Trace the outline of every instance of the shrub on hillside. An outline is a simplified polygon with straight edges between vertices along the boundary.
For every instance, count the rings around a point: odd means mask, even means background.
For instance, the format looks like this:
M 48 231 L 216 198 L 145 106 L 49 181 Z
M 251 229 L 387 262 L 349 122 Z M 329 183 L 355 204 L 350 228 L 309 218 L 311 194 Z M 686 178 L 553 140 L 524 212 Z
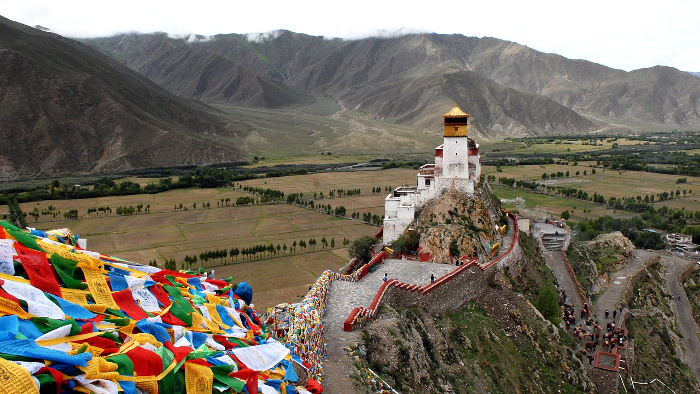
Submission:
M 547 285 L 541 289 L 535 302 L 535 306 L 545 318 L 557 326 L 560 321 L 560 311 L 557 292 L 552 285 Z
M 370 249 L 370 247 L 374 244 L 375 240 L 372 236 L 367 235 L 354 240 L 351 244 L 349 248 L 349 254 L 351 258 L 357 258 L 360 262 L 365 263 L 369 262 L 372 256 Z

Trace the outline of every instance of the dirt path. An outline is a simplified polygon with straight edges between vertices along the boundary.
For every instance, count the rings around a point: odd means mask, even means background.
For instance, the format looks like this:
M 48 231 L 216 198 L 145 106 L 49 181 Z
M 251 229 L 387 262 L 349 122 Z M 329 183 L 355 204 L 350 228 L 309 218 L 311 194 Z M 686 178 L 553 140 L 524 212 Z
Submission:
M 690 304 L 680 281 L 680 276 L 690 264 L 696 264 L 692 261 L 667 254 L 641 250 L 637 250 L 631 261 L 620 270 L 610 275 L 611 281 L 610 286 L 597 300 L 593 306 L 593 310 L 601 326 L 613 320 L 613 310 L 619 306 L 628 283 L 632 276 L 647 266 L 655 257 L 659 256 L 666 271 L 665 285 L 668 292 L 673 297 L 672 306 L 682 336 L 681 341 L 684 351 L 683 360 L 689 367 L 700 382 L 700 331 L 693 317 Z M 605 320 L 605 309 L 610 311 L 610 318 Z M 619 312 L 616 321 L 619 322 L 620 317 Z
M 698 381 L 700 381 L 700 331 L 694 319 L 689 301 L 680 281 L 680 276 L 694 261 L 688 260 L 665 254 L 661 254 L 661 260 L 666 268 L 666 286 L 668 291 L 673 298 L 672 307 L 676 316 L 677 322 L 682 335 L 681 341 L 684 351 L 683 360 L 690 368 Z
M 574 279 L 571 275 L 566 262 L 566 258 L 562 250 L 568 243 L 568 231 L 550 224 L 540 223 L 531 223 L 531 230 L 534 237 L 538 239 L 547 266 L 553 273 L 557 281 L 558 287 L 566 293 L 566 303 L 573 305 L 576 313 L 578 312 L 582 309 L 584 301 L 579 292 Z
M 619 312 L 619 306 L 622 301 L 623 294 L 631 278 L 638 272 L 648 266 L 655 257 L 657 253 L 643 250 L 636 250 L 631 260 L 620 270 L 609 275 L 610 280 L 610 284 L 604 293 L 598 297 L 592 308 L 594 314 L 597 318 L 598 324 L 605 328 L 607 323 L 615 320 L 616 325 L 619 323 L 621 316 Z M 605 311 L 609 310 L 609 318 L 605 320 Z M 618 311 L 617 318 L 613 319 L 615 309 Z
M 571 276 L 566 265 L 564 254 L 562 251 L 557 251 L 543 250 L 546 264 L 556 278 L 561 290 L 565 291 L 566 295 L 566 302 L 573 305 L 576 312 L 580 311 L 584 302 L 579 293 L 573 278 Z
M 328 344 L 326 358 L 323 365 L 323 376 L 322 385 L 324 389 L 324 393 L 331 394 L 347 394 L 356 392 L 351 377 L 354 370 L 352 360 L 344 349 L 347 345 L 360 343 L 360 336 L 359 331 L 347 332 L 343 331 L 342 328 L 336 325 L 324 326 L 324 335 Z

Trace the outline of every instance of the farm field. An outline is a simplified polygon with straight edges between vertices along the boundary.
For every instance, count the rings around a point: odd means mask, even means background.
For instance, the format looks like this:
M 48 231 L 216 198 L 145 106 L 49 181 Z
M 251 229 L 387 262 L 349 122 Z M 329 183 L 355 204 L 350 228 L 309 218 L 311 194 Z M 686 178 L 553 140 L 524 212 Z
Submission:
M 257 307 L 265 308 L 280 302 L 291 302 L 306 294 L 308 288 L 325 269 L 337 269 L 348 261 L 347 245 L 343 245 L 343 240 L 351 241 L 362 236 L 376 233 L 379 227 L 352 220 L 335 217 L 308 209 L 282 203 L 238 206 L 225 206 L 227 198 L 234 202 L 238 196 L 249 195 L 237 189 L 227 188 L 206 189 L 179 189 L 161 193 L 73 200 L 53 200 L 21 204 L 22 211 L 29 212 L 36 208 L 40 211 L 52 206 L 58 211 L 78 210 L 80 219 L 65 221 L 60 213 L 52 222 L 42 215 L 38 222 L 28 217 L 28 225 L 43 230 L 66 228 L 88 240 L 88 249 L 144 264 L 152 260 L 162 263 L 166 259 L 176 259 L 179 268 L 186 255 L 198 255 L 203 251 L 223 249 L 242 248 L 260 244 L 287 245 L 289 249 L 276 257 L 249 261 L 241 255 L 236 258 L 229 257 L 223 266 L 217 266 L 210 262 L 205 268 L 215 268 L 217 277 L 233 276 L 235 281 L 248 281 L 255 290 Z M 415 178 L 416 171 L 411 169 L 394 169 L 383 171 L 367 171 L 313 174 L 278 178 L 267 178 L 239 182 L 244 185 L 282 190 L 286 193 L 319 193 L 341 188 L 362 188 L 361 196 L 337 198 L 325 198 L 317 201 L 334 206 L 346 205 L 350 216 L 350 206 L 361 212 L 383 213 L 383 199 L 387 193 L 371 194 L 373 186 L 398 185 Z M 321 244 L 291 253 L 292 243 L 313 238 L 319 240 L 324 236 L 329 242 L 334 239 L 335 247 L 324 251 Z M 150 207 L 150 213 L 131 215 L 115 215 L 116 206 L 135 206 L 139 204 Z M 110 216 L 87 216 L 87 209 L 108 206 L 114 211 Z M 128 178 L 129 181 L 146 184 L 155 180 L 147 178 Z M 7 206 L 0 206 L 0 215 L 7 213 Z M 371 185 L 366 181 L 369 176 L 373 180 Z M 175 210 L 181 203 L 184 209 Z M 202 208 L 208 202 L 211 208 Z M 194 267 L 202 266 L 199 261 Z
M 515 198 L 519 198 L 518 212 L 525 217 L 540 218 L 544 217 L 548 215 L 552 218 L 559 218 L 562 212 L 566 210 L 570 212 L 570 220 L 575 221 L 596 218 L 607 215 L 623 218 L 633 217 L 633 213 L 621 210 L 615 210 L 609 209 L 602 205 L 587 201 L 572 199 L 556 196 L 551 196 L 524 190 L 515 189 L 506 186 L 492 185 L 492 189 L 494 193 L 501 201 L 505 209 L 512 210 L 516 209 Z
M 588 139 L 583 140 L 579 139 L 568 139 L 564 136 L 553 141 L 549 142 L 526 143 L 525 141 L 504 140 L 506 141 L 481 141 L 477 139 L 477 142 L 481 144 L 482 155 L 492 153 L 502 154 L 507 153 L 530 154 L 565 154 L 569 153 L 598 151 L 612 148 L 615 143 L 619 146 L 630 146 L 643 144 L 643 142 L 626 138 L 619 138 L 613 141 L 606 138 L 602 140 L 598 139 L 595 145 L 590 144 Z M 532 138 L 533 142 L 539 138 Z M 656 144 L 656 142 L 650 142 L 651 145 Z
M 186 255 L 196 255 L 209 250 L 244 248 L 260 244 L 287 245 L 288 251 L 251 261 L 241 255 L 228 258 L 225 262 L 207 263 L 206 269 L 215 269 L 218 278 L 232 275 L 235 281 L 248 281 L 256 292 L 255 302 L 260 309 L 282 302 L 294 302 L 305 294 L 309 287 L 325 269 L 337 269 L 348 261 L 348 251 L 342 240 L 351 241 L 361 236 L 375 233 L 379 227 L 357 221 L 335 217 L 305 208 L 282 203 L 232 206 L 237 197 L 250 195 L 239 189 L 238 185 L 275 189 L 286 193 L 303 193 L 306 199 L 314 198 L 315 205 L 345 206 L 347 217 L 354 212 L 382 215 L 387 188 L 415 184 L 416 169 L 398 169 L 318 173 L 283 177 L 254 179 L 238 182 L 236 188 L 178 189 L 158 194 L 145 194 L 74 200 L 54 200 L 20 204 L 23 212 L 42 211 L 51 206 L 57 211 L 77 210 L 79 219 L 65 221 L 60 213 L 51 222 L 43 214 L 38 222 L 28 217 L 28 225 L 44 230 L 65 227 L 87 239 L 89 249 L 144 264 L 154 259 L 160 264 L 167 259 L 174 259 L 180 268 Z M 681 189 L 700 190 L 700 178 L 687 176 L 687 184 L 676 184 L 678 176 L 630 171 L 620 172 L 596 168 L 596 174 L 591 174 L 590 162 L 577 165 L 554 165 L 504 166 L 499 173 L 494 166 L 484 166 L 483 174 L 542 182 L 541 175 L 569 171 L 570 177 L 547 179 L 548 184 L 574 187 L 592 193 L 596 192 L 607 196 L 627 197 Z M 544 213 L 556 218 L 567 209 L 573 221 L 603 216 L 632 217 L 632 212 L 611 209 L 591 202 L 518 190 L 493 183 L 492 189 L 507 209 L 515 209 L 515 198 L 520 197 L 519 212 L 524 215 L 541 217 Z M 690 193 L 685 197 L 656 203 L 657 208 L 662 205 L 693 210 L 700 209 L 699 196 Z M 334 240 L 335 246 L 324 250 L 321 244 L 290 252 L 294 241 L 323 238 Z M 116 206 L 148 206 L 149 213 L 130 215 L 115 215 Z M 328 197 L 331 190 L 360 188 L 360 196 Z M 87 208 L 111 207 L 112 215 L 88 216 Z M 152 178 L 131 177 L 123 179 L 143 185 L 159 181 Z M 7 213 L 7 205 L 0 207 L 0 215 Z M 381 188 L 381 193 L 372 193 L 372 188 Z M 193 268 L 200 267 L 203 263 L 197 262 Z
M 635 171 L 625 171 L 605 170 L 601 168 L 595 168 L 596 174 L 591 173 L 594 168 L 586 166 L 577 166 L 552 164 L 546 165 L 503 166 L 499 173 L 494 166 L 484 166 L 482 172 L 488 175 L 518 179 L 527 179 L 553 186 L 571 187 L 585 191 L 590 195 L 594 193 L 602 194 L 607 198 L 612 197 L 634 197 L 681 190 L 700 192 L 700 177 L 683 176 Z M 670 201 L 687 201 L 686 209 L 700 210 L 700 205 L 696 205 L 697 199 L 689 195 L 684 198 L 681 194 L 680 199 Z M 569 171 L 570 177 L 551 178 L 544 181 L 541 177 L 543 173 L 549 174 L 559 172 L 565 173 Z M 680 184 L 676 183 L 679 178 L 686 178 L 688 183 Z M 574 175 L 577 171 L 581 172 L 579 176 Z M 583 175 L 583 171 L 587 171 L 587 175 Z

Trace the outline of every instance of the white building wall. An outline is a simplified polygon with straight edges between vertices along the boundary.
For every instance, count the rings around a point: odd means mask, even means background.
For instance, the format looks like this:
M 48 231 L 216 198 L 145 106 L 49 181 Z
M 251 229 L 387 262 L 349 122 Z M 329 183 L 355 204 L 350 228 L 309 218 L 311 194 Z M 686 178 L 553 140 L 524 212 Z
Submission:
M 384 217 L 389 219 L 393 219 L 397 217 L 397 212 L 398 206 L 400 202 L 400 199 L 396 197 L 393 197 L 393 194 L 389 194 L 385 199 L 385 210 Z
M 400 237 L 408 226 L 414 219 L 416 209 L 415 205 L 400 205 L 398 208 L 396 217 L 388 219 L 385 216 L 383 234 L 383 242 L 386 244 L 390 244 Z
M 444 137 L 443 152 L 443 163 L 441 190 L 446 190 L 442 188 L 446 180 L 465 180 L 469 179 L 468 166 L 468 139 L 465 137 Z M 466 183 L 460 182 L 455 182 L 457 183 L 466 185 Z M 447 183 L 451 185 L 452 181 Z
M 413 188 L 397 188 L 394 193 L 388 195 L 385 200 L 385 214 L 383 236 L 384 244 L 390 244 L 402 235 L 410 223 L 414 220 L 415 212 L 425 204 L 445 191 L 453 188 L 473 195 L 481 174 L 480 158 L 477 144 L 476 155 L 473 149 L 469 156 L 468 141 L 467 137 L 444 137 L 444 144 L 436 148 L 436 154 L 441 150 L 442 156 L 435 155 L 434 174 L 417 173 L 417 186 Z M 430 180 L 430 184 L 427 184 L 426 180 Z

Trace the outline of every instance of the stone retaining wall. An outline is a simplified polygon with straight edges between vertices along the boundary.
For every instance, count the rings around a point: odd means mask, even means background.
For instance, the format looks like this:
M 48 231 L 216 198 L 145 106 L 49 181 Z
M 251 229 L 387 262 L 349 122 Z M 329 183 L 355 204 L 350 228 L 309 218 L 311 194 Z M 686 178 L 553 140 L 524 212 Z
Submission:
M 566 249 L 562 249 L 561 252 L 569 273 L 573 280 L 575 284 L 579 294 L 581 297 L 584 303 L 588 303 L 588 300 L 585 294 L 571 265 L 569 261 L 566 253 Z
M 623 293 L 622 299 L 623 299 L 625 305 L 629 305 L 634 298 L 634 288 L 641 277 L 641 276 L 645 274 L 647 269 L 653 265 L 659 263 L 661 257 L 657 255 L 657 256 L 651 259 L 644 263 L 644 267 L 638 271 L 638 272 L 631 276 Z M 621 320 L 620 325 L 622 327 L 624 320 Z M 622 318 L 625 319 L 626 315 Z

